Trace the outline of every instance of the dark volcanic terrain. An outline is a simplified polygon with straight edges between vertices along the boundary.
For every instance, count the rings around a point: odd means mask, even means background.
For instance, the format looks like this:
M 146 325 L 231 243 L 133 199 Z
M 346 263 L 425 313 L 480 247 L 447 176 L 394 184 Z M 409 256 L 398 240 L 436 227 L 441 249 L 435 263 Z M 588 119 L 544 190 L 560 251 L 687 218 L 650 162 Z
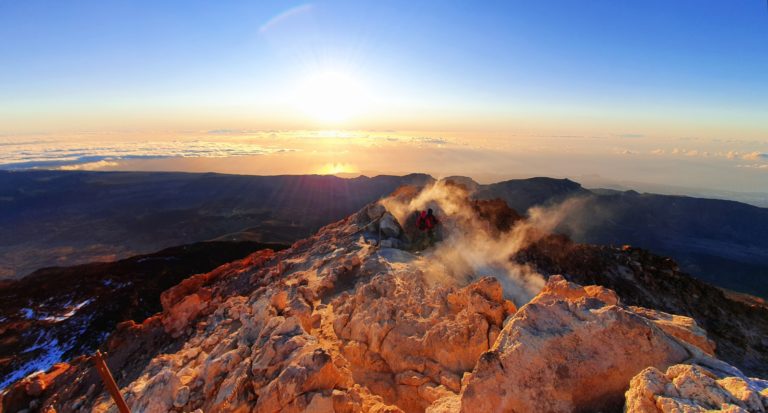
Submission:
M 0 279 L 22 277 L 42 267 L 71 265 L 97 261 L 108 261 L 151 252 L 164 248 L 213 239 L 287 243 L 306 237 L 324 225 L 344 217 L 404 184 L 420 184 L 432 179 L 424 175 L 363 177 L 346 179 L 330 176 L 247 176 L 214 174 L 123 172 L 33 171 L 14 172 L 0 171 Z
M 123 172 L 20 171 L 0 173 L 0 278 L 22 277 L 41 267 L 118 259 L 176 245 L 215 239 L 289 243 L 307 236 L 326 224 L 342 218 L 387 194 L 402 184 L 422 184 L 433 180 L 425 175 L 362 177 L 347 179 L 330 176 L 246 176 L 210 174 Z M 562 222 L 556 231 L 567 235 L 576 242 L 619 246 L 628 244 L 671 257 L 680 265 L 681 270 L 723 288 L 768 298 L 768 209 L 730 201 L 585 188 L 567 179 L 536 178 L 506 181 L 482 186 L 467 177 L 451 178 L 475 191 L 473 197 L 480 199 L 501 198 L 521 214 L 533 207 L 561 204 Z

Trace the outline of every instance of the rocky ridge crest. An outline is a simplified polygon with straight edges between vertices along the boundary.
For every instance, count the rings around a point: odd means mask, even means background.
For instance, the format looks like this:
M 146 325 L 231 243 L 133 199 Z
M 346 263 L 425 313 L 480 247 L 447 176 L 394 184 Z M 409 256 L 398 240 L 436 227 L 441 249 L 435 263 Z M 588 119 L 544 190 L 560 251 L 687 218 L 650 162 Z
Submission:
M 713 356 L 716 346 L 693 319 L 627 304 L 613 291 L 596 285 L 581 286 L 552 275 L 542 290 L 518 309 L 505 290 L 509 283 L 477 272 L 460 279 L 436 279 L 430 275 L 428 252 L 410 252 L 381 244 L 404 246 L 409 242 L 397 218 L 378 204 L 373 204 L 278 253 L 265 250 L 207 273 L 192 277 L 162 294 L 163 311 L 139 324 L 121 323 L 108 341 L 109 364 L 132 411 L 151 412 L 334 412 L 617 411 L 625 404 L 631 412 L 673 411 L 669 400 L 684 406 L 729 410 L 732 405 L 750 412 L 768 408 L 768 382 L 751 378 Z M 44 373 L 30 376 L 10 387 L 2 399 L 3 412 L 28 408 L 44 411 L 116 411 L 86 356 Z

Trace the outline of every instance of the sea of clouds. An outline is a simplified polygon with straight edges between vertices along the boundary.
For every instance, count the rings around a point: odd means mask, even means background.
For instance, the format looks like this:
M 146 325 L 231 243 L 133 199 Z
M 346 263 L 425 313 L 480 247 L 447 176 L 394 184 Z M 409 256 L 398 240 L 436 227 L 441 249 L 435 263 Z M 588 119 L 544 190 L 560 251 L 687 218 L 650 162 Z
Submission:
M 219 158 L 260 155 L 291 151 L 289 148 L 278 148 L 254 142 L 231 141 L 214 139 L 178 139 L 131 141 L 111 141 L 107 140 L 98 142 L 83 140 L 61 139 L 15 139 L 0 142 L 0 169 L 9 170 L 34 169 L 93 170 L 117 166 L 120 160 L 177 158 Z
M 0 135 L 0 170 L 49 169 L 74 170 L 93 170 L 115 168 L 123 161 L 180 158 L 225 158 L 275 154 L 291 152 L 308 152 L 317 153 L 318 149 L 340 154 L 347 152 L 353 146 L 364 148 L 379 145 L 406 145 L 414 147 L 438 147 L 450 143 L 445 138 L 351 131 L 273 131 L 226 129 L 216 129 L 172 137 L 148 138 L 144 139 L 133 136 L 112 137 L 108 134 L 103 137 L 92 136 L 30 137 Z

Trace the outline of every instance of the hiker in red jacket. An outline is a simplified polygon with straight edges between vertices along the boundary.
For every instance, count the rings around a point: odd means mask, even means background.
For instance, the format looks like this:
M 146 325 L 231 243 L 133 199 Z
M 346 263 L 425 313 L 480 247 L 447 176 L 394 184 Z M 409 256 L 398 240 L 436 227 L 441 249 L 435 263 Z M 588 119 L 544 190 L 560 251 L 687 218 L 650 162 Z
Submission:
M 417 227 L 421 232 L 422 244 L 427 247 L 435 243 L 435 229 L 439 223 L 431 208 L 426 211 L 421 211 L 417 220 Z
M 421 231 L 425 231 L 426 229 L 426 220 L 427 212 L 425 211 L 419 211 L 421 212 L 417 212 L 418 216 L 416 221 L 416 225 L 419 230 Z

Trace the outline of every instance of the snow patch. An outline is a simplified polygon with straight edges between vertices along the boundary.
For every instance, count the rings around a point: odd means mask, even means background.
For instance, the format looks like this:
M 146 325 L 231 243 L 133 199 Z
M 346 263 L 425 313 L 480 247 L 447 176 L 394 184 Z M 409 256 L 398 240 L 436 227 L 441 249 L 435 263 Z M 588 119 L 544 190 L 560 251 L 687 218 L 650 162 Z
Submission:
M 38 334 L 32 346 L 23 351 L 24 354 L 35 352 L 39 352 L 39 355 L 27 361 L 10 374 L 4 377 L 0 377 L 0 392 L 13 383 L 32 374 L 42 371 L 47 371 L 55 364 L 64 361 L 63 356 L 75 347 L 76 338 L 86 332 L 91 323 L 92 316 L 80 316 L 72 324 L 71 330 L 67 332 L 66 337 L 69 337 L 65 342 L 61 342 L 55 329 L 41 329 Z M 67 314 L 72 313 L 73 316 L 80 309 L 92 301 L 92 298 L 78 304 L 71 308 Z
M 29 308 L 22 308 L 20 311 L 23 317 L 27 319 L 34 319 L 35 313 L 33 309 Z
M 94 299 L 88 299 L 73 306 L 68 306 L 69 308 L 67 312 L 63 314 L 57 315 L 47 315 L 39 317 L 38 320 L 42 321 L 55 322 L 60 322 L 68 319 L 75 315 L 81 308 L 91 303 Z

